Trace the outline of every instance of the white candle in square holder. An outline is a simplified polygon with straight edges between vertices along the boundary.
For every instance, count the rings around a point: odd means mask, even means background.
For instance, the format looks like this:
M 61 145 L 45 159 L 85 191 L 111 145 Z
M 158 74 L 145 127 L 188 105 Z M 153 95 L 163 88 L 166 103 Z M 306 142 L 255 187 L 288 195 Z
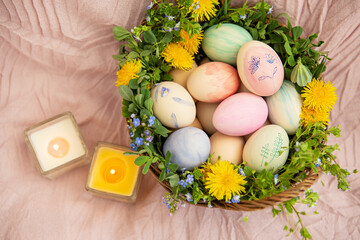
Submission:
M 76 122 L 73 116 L 69 111 L 65 113 L 54 117 L 44 122 L 38 124 L 25 130 L 25 138 L 28 145 L 36 160 L 37 166 L 41 173 L 42 174 L 52 179 L 76 167 L 87 163 L 88 161 L 87 154 L 88 156 L 88 150 L 85 144 Z

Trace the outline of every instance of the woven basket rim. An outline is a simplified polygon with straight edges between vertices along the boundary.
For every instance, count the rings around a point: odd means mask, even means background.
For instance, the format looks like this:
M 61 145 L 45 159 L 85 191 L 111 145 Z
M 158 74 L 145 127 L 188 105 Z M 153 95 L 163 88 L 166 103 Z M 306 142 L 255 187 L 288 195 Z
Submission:
M 291 187 L 287 189 L 280 193 L 262 199 L 252 200 L 243 200 L 239 203 L 227 203 L 223 200 L 213 200 L 211 203 L 212 207 L 217 208 L 221 208 L 229 210 L 240 211 L 255 211 L 264 209 L 270 207 L 272 207 L 276 205 L 290 200 L 298 196 L 299 196 L 312 186 L 318 179 L 322 171 L 319 166 L 317 169 L 318 172 L 316 173 L 310 169 L 304 171 L 307 175 L 303 181 L 293 183 Z M 157 166 L 157 162 L 150 165 L 150 171 L 153 177 L 155 177 L 163 188 L 170 193 L 172 193 L 171 189 L 172 189 L 168 181 L 165 180 L 161 182 L 159 180 L 160 170 Z M 191 204 L 198 206 L 204 207 L 208 207 L 208 203 L 204 202 L 199 202 L 196 204 L 189 202 Z

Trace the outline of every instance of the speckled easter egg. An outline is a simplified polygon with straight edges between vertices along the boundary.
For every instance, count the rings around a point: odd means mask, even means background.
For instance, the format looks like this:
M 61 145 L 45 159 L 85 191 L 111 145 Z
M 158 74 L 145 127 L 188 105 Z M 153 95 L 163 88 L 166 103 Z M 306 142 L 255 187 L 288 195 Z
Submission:
M 212 121 L 215 128 L 220 132 L 226 135 L 233 136 L 241 136 L 246 135 L 255 131 L 263 125 L 267 118 L 268 114 L 268 109 L 265 101 L 263 98 L 251 93 L 237 93 L 222 101 L 219 105 L 214 112 Z
M 266 97 L 266 101 L 268 106 L 269 112 L 269 119 L 271 123 L 276 124 L 284 128 L 286 132 L 290 135 L 295 134 L 297 129 L 300 125 L 300 116 L 302 104 L 302 99 L 300 94 L 296 90 L 294 84 L 289 81 L 284 81 L 280 89 L 272 96 Z
M 196 99 L 203 102 L 208 102 L 210 103 L 219 102 L 236 92 L 239 86 L 240 79 L 235 68 L 228 64 L 220 62 L 210 62 L 202 65 L 198 67 L 192 72 L 187 81 L 187 88 L 191 95 Z
M 200 101 L 196 102 L 196 109 L 197 117 L 199 120 L 204 130 L 207 134 L 211 135 L 216 132 L 216 130 L 214 126 L 212 121 L 213 115 L 219 103 L 209 103 L 199 102 Z
M 209 155 L 210 151 L 210 142 L 209 138 L 205 132 L 197 128 L 191 127 L 186 127 L 177 130 L 170 135 L 166 140 L 163 146 L 163 151 L 164 155 L 169 151 L 171 152 L 172 156 L 170 161 L 175 164 L 179 165 L 179 169 L 192 170 L 196 167 L 200 166 L 204 162 L 206 161 Z
M 213 61 L 217 61 L 224 62 L 229 64 L 236 65 L 237 54 L 242 45 L 247 42 L 253 40 L 251 34 L 246 30 L 240 26 L 234 24 L 228 23 L 224 23 L 220 25 L 215 25 L 207 29 L 204 33 L 204 38 L 202 44 L 202 48 L 207 56 Z
M 175 68 L 170 71 L 169 73 L 173 78 L 173 82 L 177 83 L 184 87 L 185 88 L 187 88 L 187 82 L 188 78 L 193 71 L 197 68 L 197 65 L 194 61 L 192 68 L 188 70 L 184 70 Z
M 243 161 L 247 163 L 247 165 L 258 172 L 262 171 L 263 169 L 276 171 L 276 170 L 284 165 L 287 159 L 289 152 L 288 145 L 289 147 L 289 139 L 287 134 L 285 130 L 280 126 L 271 124 L 263 127 L 258 130 L 249 138 L 244 147 L 243 152 Z M 279 156 L 279 151 L 284 151 L 280 154 Z
M 196 114 L 196 109 L 195 104 L 191 96 L 184 87 L 176 83 L 172 82 L 165 82 L 160 83 L 154 87 L 151 91 L 151 96 L 153 100 L 153 108 L 154 114 L 159 120 L 162 124 L 168 127 L 173 128 L 179 128 L 184 127 L 190 125 L 194 121 Z
M 272 95 L 279 90 L 283 82 L 284 76 L 284 71 L 282 63 L 278 55 L 271 47 L 266 44 L 259 41 L 249 41 L 242 46 L 238 53 L 237 58 L 237 66 L 239 75 L 242 82 L 250 92 L 254 93 L 260 96 L 268 96 Z
M 225 135 L 219 132 L 215 132 L 210 138 L 211 149 L 210 150 L 210 154 L 212 154 L 211 161 L 213 163 L 219 160 L 219 156 L 221 160 L 226 160 L 237 165 L 241 163 L 242 161 L 242 153 L 245 142 L 243 137 Z

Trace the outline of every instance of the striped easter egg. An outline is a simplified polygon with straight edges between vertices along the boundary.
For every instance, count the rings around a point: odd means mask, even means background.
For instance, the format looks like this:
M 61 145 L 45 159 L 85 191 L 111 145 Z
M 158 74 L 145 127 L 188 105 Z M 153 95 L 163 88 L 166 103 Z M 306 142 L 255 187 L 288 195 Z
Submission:
M 297 129 L 300 125 L 300 116 L 302 104 L 302 99 L 300 95 L 296 90 L 294 84 L 289 81 L 284 81 L 279 90 L 272 96 L 266 97 L 266 101 L 268 106 L 269 114 L 269 119 L 271 123 L 276 124 L 284 128 L 286 132 L 290 135 L 295 134 Z
M 236 65 L 236 61 L 238 52 L 241 46 L 245 43 L 249 41 L 253 40 L 249 32 L 240 26 L 233 24 L 229 23 L 225 23 L 220 25 L 215 25 L 206 30 L 204 34 L 204 38 L 202 44 L 202 48 L 207 56 L 209 58 L 214 61 L 218 61 L 227 63 L 232 65 Z

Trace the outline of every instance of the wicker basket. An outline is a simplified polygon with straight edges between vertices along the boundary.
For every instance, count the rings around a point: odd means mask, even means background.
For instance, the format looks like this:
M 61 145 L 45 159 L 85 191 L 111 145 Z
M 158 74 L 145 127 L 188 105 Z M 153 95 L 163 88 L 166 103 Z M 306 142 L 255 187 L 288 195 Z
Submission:
M 312 186 L 317 180 L 321 172 L 321 168 L 318 168 L 318 173 L 316 173 L 311 170 L 306 171 L 306 176 L 304 180 L 300 182 L 294 182 L 290 188 L 278 194 L 265 198 L 257 200 L 243 200 L 239 203 L 226 203 L 225 201 L 213 200 L 211 203 L 214 208 L 221 208 L 229 210 L 238 211 L 255 211 L 264 209 L 268 207 L 272 207 L 280 203 L 288 201 L 295 197 L 299 196 Z M 154 177 L 158 180 L 160 175 L 161 170 L 158 167 L 158 163 L 153 163 L 150 167 L 150 171 Z M 169 182 L 165 181 L 159 182 L 161 186 L 171 193 L 172 191 Z M 208 207 L 207 203 L 199 201 L 195 206 Z M 144 24 L 146 23 L 145 17 L 141 23 Z M 220 0 L 221 4 L 224 4 L 225 0 Z

